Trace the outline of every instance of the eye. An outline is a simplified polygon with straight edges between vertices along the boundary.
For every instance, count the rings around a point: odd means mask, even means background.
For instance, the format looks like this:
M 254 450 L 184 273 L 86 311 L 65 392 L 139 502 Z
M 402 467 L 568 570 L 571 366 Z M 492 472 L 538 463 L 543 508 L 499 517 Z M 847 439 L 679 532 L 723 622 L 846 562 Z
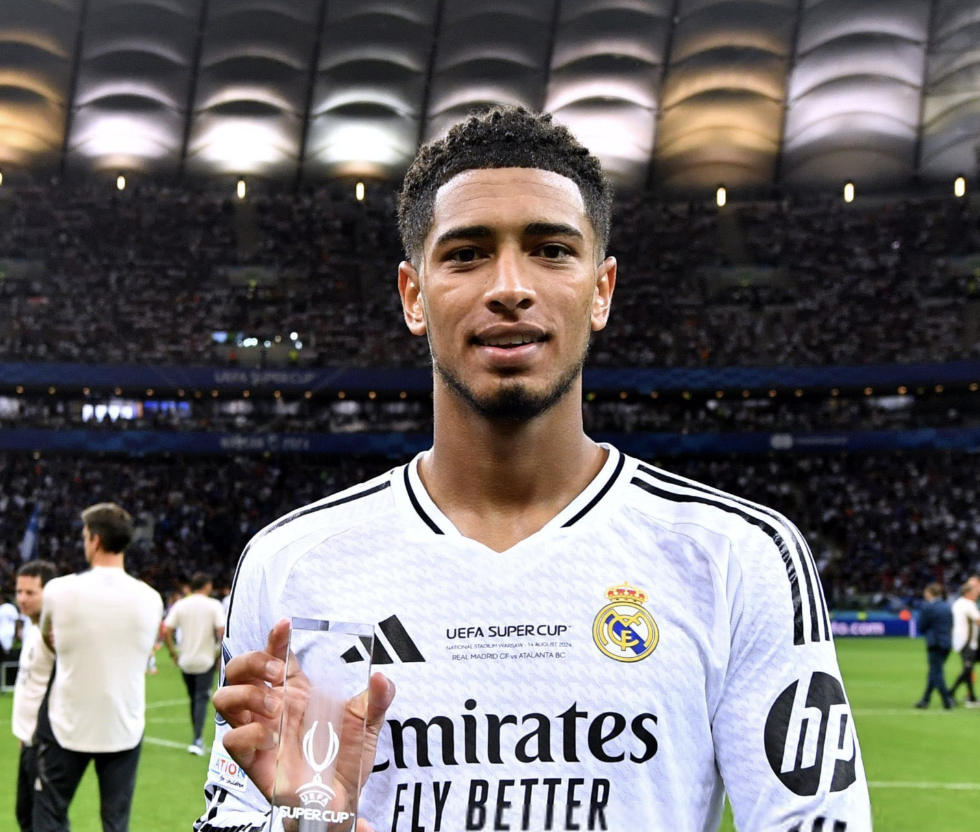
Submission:
M 473 263 L 479 258 L 480 254 L 475 248 L 467 247 L 450 252 L 446 258 L 450 261 L 460 263 Z
M 558 260 L 563 259 L 571 255 L 570 250 L 565 245 L 554 243 L 550 243 L 543 246 L 539 249 L 539 253 L 545 258 L 551 260 Z

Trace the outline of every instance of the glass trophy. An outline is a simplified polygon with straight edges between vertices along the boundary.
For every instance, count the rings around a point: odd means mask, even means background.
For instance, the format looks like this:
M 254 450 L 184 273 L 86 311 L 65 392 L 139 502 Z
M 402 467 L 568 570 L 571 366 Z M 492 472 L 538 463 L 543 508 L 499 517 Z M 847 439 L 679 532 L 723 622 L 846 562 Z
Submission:
M 275 829 L 279 818 L 286 832 L 354 832 L 358 812 L 358 798 L 361 786 L 361 761 L 364 738 L 366 705 L 357 709 L 358 717 L 347 706 L 351 699 L 365 695 L 369 684 L 374 637 L 374 625 L 299 618 L 292 618 L 279 732 L 276 779 L 274 785 L 269 830 Z

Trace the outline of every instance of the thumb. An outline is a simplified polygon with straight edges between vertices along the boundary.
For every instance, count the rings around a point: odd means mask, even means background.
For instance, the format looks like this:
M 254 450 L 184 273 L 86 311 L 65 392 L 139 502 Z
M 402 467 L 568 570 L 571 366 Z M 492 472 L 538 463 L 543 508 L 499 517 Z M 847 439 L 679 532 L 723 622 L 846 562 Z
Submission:
M 365 716 L 365 729 L 377 737 L 384 726 L 386 713 L 392 702 L 396 693 L 394 683 L 381 673 L 375 673 L 370 677 L 367 694 L 367 706 Z

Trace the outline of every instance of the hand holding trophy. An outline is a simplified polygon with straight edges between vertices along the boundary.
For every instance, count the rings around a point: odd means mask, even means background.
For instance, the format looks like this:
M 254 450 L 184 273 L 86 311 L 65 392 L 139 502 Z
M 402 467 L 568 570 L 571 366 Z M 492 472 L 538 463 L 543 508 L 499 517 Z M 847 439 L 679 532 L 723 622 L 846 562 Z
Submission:
M 215 707 L 233 728 L 222 737 L 225 748 L 272 805 L 270 829 L 281 817 L 284 829 L 305 832 L 373 832 L 368 824 L 356 818 L 359 793 L 373 766 L 378 737 L 395 688 L 382 674 L 371 675 L 369 658 L 373 647 L 373 626 L 307 619 L 282 620 L 271 630 L 265 651 L 248 652 L 232 659 L 225 668 L 226 684 L 214 694 Z

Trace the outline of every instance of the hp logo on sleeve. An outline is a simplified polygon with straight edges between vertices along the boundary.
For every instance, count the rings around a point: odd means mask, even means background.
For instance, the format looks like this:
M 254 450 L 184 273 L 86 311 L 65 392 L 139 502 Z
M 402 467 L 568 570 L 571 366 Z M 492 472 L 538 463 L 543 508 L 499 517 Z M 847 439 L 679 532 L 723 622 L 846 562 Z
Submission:
M 800 796 L 812 796 L 821 791 L 838 792 L 847 789 L 855 780 L 856 744 L 850 712 L 841 683 L 834 676 L 821 672 L 813 672 L 809 679 L 796 680 L 780 694 L 772 705 L 766 722 L 764 738 L 767 758 L 774 773 L 788 789 Z

